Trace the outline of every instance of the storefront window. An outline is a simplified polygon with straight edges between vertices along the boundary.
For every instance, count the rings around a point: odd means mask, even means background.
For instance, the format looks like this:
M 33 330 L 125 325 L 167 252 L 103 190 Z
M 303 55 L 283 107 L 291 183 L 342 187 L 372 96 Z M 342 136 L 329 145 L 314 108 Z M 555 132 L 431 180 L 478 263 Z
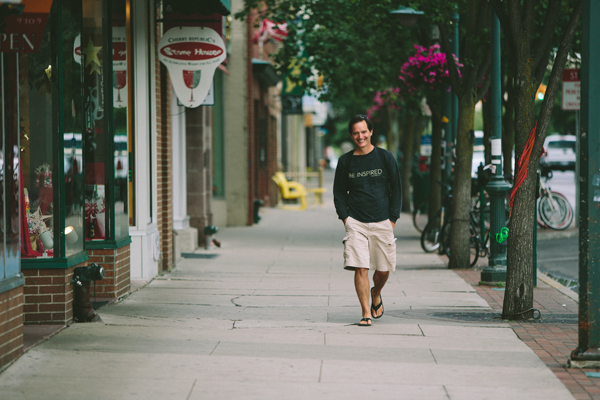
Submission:
M 129 84 L 127 50 L 126 0 L 112 0 L 112 7 L 112 76 L 113 98 L 114 144 L 115 200 L 115 240 L 129 235 L 130 215 L 130 203 L 128 196 L 131 174 L 129 162 L 130 155 L 129 148 L 129 139 L 131 111 L 131 104 L 129 96 L 130 89 Z
M 126 0 L 83 0 L 83 23 L 82 44 L 85 62 L 84 69 L 84 117 L 85 191 L 85 205 L 86 241 L 115 240 L 129 236 L 130 211 L 130 202 L 128 196 L 131 173 L 130 168 L 129 138 L 131 115 L 130 85 L 128 72 L 126 10 Z M 106 14 L 110 18 L 103 18 Z
M 19 204 L 20 200 L 19 169 L 19 109 L 17 99 L 18 56 L 14 54 L 0 54 L 0 69 L 3 80 L 0 84 L 0 93 L 2 93 L 0 112 L 0 121 L 3 121 L 2 128 L 2 140 L 0 140 L 0 202 L 0 237 L 0 279 L 11 278 L 20 274 L 19 233 Z
M 107 125 L 108 119 L 105 115 L 105 102 L 104 65 L 103 60 L 105 56 L 102 17 L 104 13 L 102 0 L 83 0 L 83 17 L 82 50 L 84 61 L 84 105 L 85 149 L 85 223 L 86 229 L 85 236 L 86 240 L 103 240 L 106 236 L 106 197 L 105 164 L 108 154 L 108 141 L 107 137 L 109 130 Z
M 64 126 L 62 132 L 63 144 L 65 183 L 65 225 L 64 229 L 65 233 L 66 251 L 67 256 L 83 250 L 83 239 L 79 240 L 80 234 L 82 239 L 84 229 L 83 220 L 83 153 L 82 149 L 83 127 L 81 68 L 81 25 L 72 21 L 80 21 L 81 11 L 81 3 L 74 1 L 63 1 L 62 6 L 63 20 L 62 35 L 64 42 L 68 44 L 64 47 L 62 67 L 67 73 L 62 83 L 63 88 L 63 97 L 62 102 Z
M 23 228 L 22 258 L 63 257 L 83 250 L 82 186 L 81 157 L 82 118 L 81 105 L 81 60 L 78 47 L 79 24 L 81 12 L 77 1 L 65 0 L 55 0 L 39 49 L 36 53 L 22 53 L 18 55 L 19 75 L 19 102 L 22 180 Z M 56 196 L 64 198 L 64 202 L 56 202 Z
M 54 60 L 51 37 L 51 25 L 55 22 L 53 18 L 57 7 L 55 5 L 37 53 L 19 53 L 19 100 L 21 123 L 20 129 L 22 150 L 21 159 L 23 168 L 24 206 L 23 214 L 27 219 L 27 232 L 25 232 L 23 258 L 48 257 L 54 255 L 54 180 L 53 133 L 56 127 L 53 120 L 54 112 L 58 107 L 53 95 L 53 81 L 52 72 L 57 73 L 56 63 L 53 67 Z

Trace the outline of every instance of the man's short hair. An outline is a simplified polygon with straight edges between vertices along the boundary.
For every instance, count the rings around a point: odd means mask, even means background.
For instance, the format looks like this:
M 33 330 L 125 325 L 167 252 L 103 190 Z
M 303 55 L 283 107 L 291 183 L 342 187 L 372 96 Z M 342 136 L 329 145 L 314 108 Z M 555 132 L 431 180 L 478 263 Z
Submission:
M 373 130 L 372 124 L 368 117 L 362 114 L 358 114 L 353 116 L 350 120 L 348 124 L 348 128 L 349 134 L 352 134 L 352 129 L 354 124 L 359 123 L 357 122 L 365 121 L 367 125 L 369 131 Z

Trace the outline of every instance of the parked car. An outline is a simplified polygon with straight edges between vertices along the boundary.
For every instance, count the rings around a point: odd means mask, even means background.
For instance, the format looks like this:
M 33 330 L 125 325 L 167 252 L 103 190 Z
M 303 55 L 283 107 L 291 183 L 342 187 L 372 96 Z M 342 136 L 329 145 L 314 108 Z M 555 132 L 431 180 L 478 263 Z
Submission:
M 473 152 L 472 173 L 472 177 L 477 177 L 477 171 L 480 164 L 483 164 L 485 167 L 484 143 L 483 140 L 483 131 L 474 131 L 475 137 Z
M 576 162 L 576 137 L 572 135 L 549 135 L 544 142 L 544 152 L 540 160 L 540 165 L 542 169 L 559 170 L 563 171 L 568 170 L 575 170 Z

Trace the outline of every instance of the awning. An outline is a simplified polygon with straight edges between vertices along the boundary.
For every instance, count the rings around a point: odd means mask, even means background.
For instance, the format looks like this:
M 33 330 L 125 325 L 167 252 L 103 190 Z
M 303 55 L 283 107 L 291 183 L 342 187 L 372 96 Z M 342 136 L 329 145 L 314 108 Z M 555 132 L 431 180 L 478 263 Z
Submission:
M 194 0 L 164 0 L 163 3 L 165 11 L 179 13 L 187 15 L 194 14 L 210 15 L 216 13 L 225 16 L 229 15 L 231 12 L 230 0 L 206 0 L 202 1 Z
M 252 61 L 252 70 L 253 74 L 257 76 L 262 83 L 268 86 L 274 86 L 280 81 L 280 77 L 271 63 L 265 60 L 253 58 Z

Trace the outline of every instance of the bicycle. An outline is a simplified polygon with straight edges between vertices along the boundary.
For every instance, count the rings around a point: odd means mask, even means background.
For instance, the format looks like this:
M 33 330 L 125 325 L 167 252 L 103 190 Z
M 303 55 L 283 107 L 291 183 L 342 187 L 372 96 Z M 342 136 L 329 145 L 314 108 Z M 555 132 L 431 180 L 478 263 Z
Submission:
M 422 233 L 428 222 L 428 207 L 429 199 L 426 199 L 417 206 L 413 211 L 412 217 L 413 225 L 418 232 Z
M 487 244 L 489 241 L 489 230 L 486 239 L 482 241 L 477 231 L 477 227 L 475 217 L 475 213 L 472 209 L 469 216 L 470 230 L 469 248 L 470 254 L 470 265 L 471 267 L 475 266 L 480 256 L 480 243 L 484 242 L 485 248 L 485 252 L 483 256 L 486 256 L 488 252 L 487 248 Z M 452 220 L 447 220 L 441 230 L 440 243 L 443 253 L 450 257 L 450 236 Z
M 544 185 L 542 178 L 539 181 L 540 186 L 539 190 L 540 196 L 537 202 L 537 206 L 538 216 L 537 221 L 539 225 L 545 228 L 550 228 L 556 230 L 563 230 L 569 227 L 572 222 L 574 214 L 572 207 L 565 196 L 557 192 L 553 192 L 549 186 Z M 546 181 L 549 179 L 546 173 L 544 177 Z
M 420 241 L 422 249 L 427 253 L 431 253 L 439 249 L 439 238 L 442 227 L 445 220 L 446 210 L 451 210 L 452 196 L 451 186 L 442 182 L 438 181 L 438 183 L 447 189 L 447 193 L 442 197 L 442 207 L 435 215 L 433 219 L 429 220 L 422 232 Z

